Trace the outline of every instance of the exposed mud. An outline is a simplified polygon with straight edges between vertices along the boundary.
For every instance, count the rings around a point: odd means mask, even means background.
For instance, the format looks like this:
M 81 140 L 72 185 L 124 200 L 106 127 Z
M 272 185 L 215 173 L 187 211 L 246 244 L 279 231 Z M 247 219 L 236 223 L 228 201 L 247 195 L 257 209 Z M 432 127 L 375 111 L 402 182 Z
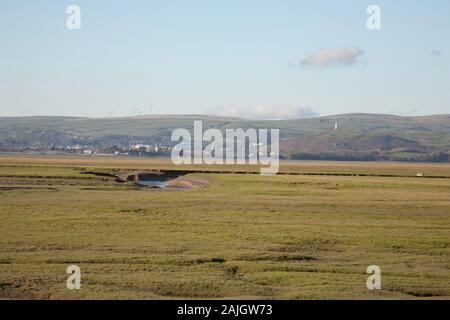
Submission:
M 208 186 L 210 182 L 208 178 L 204 177 L 196 176 L 182 176 L 175 179 L 171 180 L 166 183 L 166 189 L 173 189 L 184 190 L 198 188 L 202 188 Z
M 97 176 L 114 178 L 116 182 L 123 183 L 128 182 L 132 182 L 137 186 L 144 188 L 148 188 L 163 189 L 168 191 L 173 190 L 187 190 L 195 188 L 200 188 L 208 186 L 210 181 L 209 178 L 197 176 L 186 176 L 193 171 L 187 171 L 169 170 L 165 171 L 155 170 L 150 170 L 148 171 L 135 171 L 121 172 L 117 174 L 88 171 L 82 173 L 87 174 L 92 174 Z

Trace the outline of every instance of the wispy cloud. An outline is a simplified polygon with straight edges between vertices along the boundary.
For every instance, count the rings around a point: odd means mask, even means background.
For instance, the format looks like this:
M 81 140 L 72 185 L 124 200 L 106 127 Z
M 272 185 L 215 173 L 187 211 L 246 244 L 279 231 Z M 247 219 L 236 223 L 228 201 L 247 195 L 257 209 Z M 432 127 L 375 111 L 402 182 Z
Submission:
M 313 117 L 319 115 L 309 108 L 295 106 L 283 105 L 281 106 L 265 106 L 243 107 L 225 107 L 208 109 L 201 113 L 203 113 L 211 115 L 232 117 L 255 120 L 275 120 L 296 119 Z
M 357 63 L 359 59 L 364 53 L 361 49 L 354 47 L 347 47 L 343 48 L 327 48 L 321 49 L 313 53 L 301 61 L 300 61 L 299 65 L 303 67 L 309 67 L 328 68 L 341 65 L 344 66 L 351 66 Z
M 441 52 L 438 50 L 433 50 L 431 53 L 432 56 L 437 57 L 441 56 Z

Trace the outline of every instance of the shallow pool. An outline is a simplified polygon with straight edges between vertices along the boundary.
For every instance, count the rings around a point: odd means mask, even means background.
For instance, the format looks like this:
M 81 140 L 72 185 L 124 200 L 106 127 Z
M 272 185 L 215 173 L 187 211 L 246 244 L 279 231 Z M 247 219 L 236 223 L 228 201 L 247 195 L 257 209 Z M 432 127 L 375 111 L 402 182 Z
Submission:
M 145 186 L 149 186 L 153 187 L 164 188 L 166 187 L 166 183 L 165 181 L 157 180 L 139 180 L 137 183 L 140 185 Z

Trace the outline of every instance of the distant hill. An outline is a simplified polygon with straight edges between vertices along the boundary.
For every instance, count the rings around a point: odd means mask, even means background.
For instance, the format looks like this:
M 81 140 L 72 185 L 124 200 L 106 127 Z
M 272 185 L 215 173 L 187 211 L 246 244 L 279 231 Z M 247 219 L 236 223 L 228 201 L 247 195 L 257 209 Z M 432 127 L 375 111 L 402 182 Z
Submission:
M 0 117 L 0 151 L 21 151 L 57 149 L 65 146 L 78 145 L 99 149 L 113 146 L 125 149 L 132 143 L 171 145 L 170 136 L 173 130 L 177 128 L 192 129 L 194 120 L 203 120 L 204 129 L 215 127 L 223 130 L 227 128 L 279 128 L 282 156 L 292 159 L 368 160 L 440 161 L 448 161 L 450 150 L 450 115 L 439 115 L 415 117 L 404 117 L 389 115 L 365 114 L 343 114 L 339 115 L 295 120 L 250 121 L 241 119 L 198 115 L 153 115 L 134 117 L 110 118 L 54 117 L 39 116 L 33 117 Z

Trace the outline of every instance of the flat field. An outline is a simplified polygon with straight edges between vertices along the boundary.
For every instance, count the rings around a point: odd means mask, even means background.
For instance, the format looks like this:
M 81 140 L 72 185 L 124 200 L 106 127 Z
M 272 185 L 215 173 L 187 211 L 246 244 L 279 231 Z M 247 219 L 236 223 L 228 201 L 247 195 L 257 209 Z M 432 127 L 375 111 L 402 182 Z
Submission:
M 149 159 L 106 157 L 76 157 L 0 156 L 0 298 L 5 299 L 177 299 L 181 298 L 336 299 L 450 299 L 450 164 L 427 164 L 367 162 L 282 162 L 280 176 L 266 176 L 251 173 L 258 168 L 242 166 L 216 167 L 188 167 L 198 171 L 189 175 L 202 177 L 210 183 L 205 187 L 179 191 L 169 191 L 139 187 L 130 182 L 118 184 L 113 177 L 82 173 L 87 172 L 115 173 L 148 169 L 187 169 L 173 166 L 168 159 Z M 81 268 L 81 290 L 66 289 L 66 268 L 73 263 Z M 382 290 L 367 290 L 368 265 L 379 265 L 382 273 Z

